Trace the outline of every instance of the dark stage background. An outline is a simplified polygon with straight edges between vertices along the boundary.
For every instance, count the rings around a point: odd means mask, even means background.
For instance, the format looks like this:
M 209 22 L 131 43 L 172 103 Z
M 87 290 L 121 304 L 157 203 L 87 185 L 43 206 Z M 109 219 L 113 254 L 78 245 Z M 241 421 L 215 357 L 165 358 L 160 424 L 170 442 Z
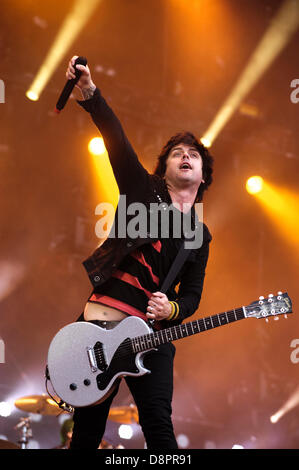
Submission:
M 96 246 L 94 209 L 99 202 L 87 142 L 98 133 L 88 116 L 72 98 L 59 117 L 52 112 L 65 80 L 67 62 L 74 54 L 87 56 L 94 80 L 119 117 L 131 142 L 145 167 L 152 172 L 159 151 L 169 137 L 180 130 L 189 130 L 201 137 L 234 85 L 282 2 L 278 0 L 163 0 L 102 0 L 91 19 L 69 49 L 37 102 L 28 101 L 25 94 L 73 3 L 69 0 L 21 1 L 3 0 L 1 4 L 0 25 L 0 78 L 5 82 L 5 103 L 0 104 L 1 237 L 0 250 L 0 336 L 5 342 L 5 363 L 0 364 L 0 400 L 12 403 L 19 397 L 45 393 L 43 374 L 49 343 L 59 328 L 75 320 L 82 310 L 92 288 L 81 263 Z M 293 301 L 294 314 L 278 321 L 246 320 L 177 342 L 173 415 L 176 433 L 188 436 L 190 448 L 230 448 L 236 443 L 248 448 L 299 448 L 299 407 L 294 407 L 274 425 L 269 417 L 281 407 L 298 387 L 299 364 L 291 362 L 291 341 L 299 337 L 297 310 L 298 288 L 298 246 L 288 242 L 254 197 L 245 192 L 245 182 L 250 175 L 259 174 L 279 187 L 298 192 L 299 149 L 298 138 L 299 105 L 290 101 L 290 82 L 298 76 L 298 53 L 299 37 L 298 31 L 246 97 L 245 102 L 259 110 L 255 117 L 236 111 L 210 149 L 215 161 L 214 182 L 204 200 L 204 218 L 213 236 L 202 301 L 193 319 L 248 304 L 262 295 L 286 290 Z M 60 420 L 54 416 L 34 417 L 32 447 L 51 448 L 59 444 Z M 106 439 L 114 444 L 120 443 L 127 448 L 143 448 L 144 442 L 139 426 L 135 424 L 132 440 L 118 438 L 118 424 L 108 421 Z M 13 407 L 10 417 L 0 417 L 0 435 L 16 443 L 19 435 L 14 427 L 26 413 Z M 114 406 L 130 405 L 132 398 L 123 384 Z

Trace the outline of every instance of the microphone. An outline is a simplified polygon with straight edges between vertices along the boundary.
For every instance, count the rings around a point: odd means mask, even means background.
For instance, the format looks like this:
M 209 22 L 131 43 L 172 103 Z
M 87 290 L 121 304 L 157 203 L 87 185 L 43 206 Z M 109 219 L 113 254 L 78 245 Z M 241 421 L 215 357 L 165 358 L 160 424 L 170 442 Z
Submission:
M 55 111 L 58 115 L 60 112 L 64 107 L 74 87 L 78 81 L 82 73 L 82 72 L 75 67 L 78 64 L 86 66 L 87 64 L 87 60 L 85 57 L 79 56 L 75 61 L 74 67 L 75 69 L 75 74 L 76 78 L 68 80 L 65 85 L 61 94 L 57 102 L 55 110 Z

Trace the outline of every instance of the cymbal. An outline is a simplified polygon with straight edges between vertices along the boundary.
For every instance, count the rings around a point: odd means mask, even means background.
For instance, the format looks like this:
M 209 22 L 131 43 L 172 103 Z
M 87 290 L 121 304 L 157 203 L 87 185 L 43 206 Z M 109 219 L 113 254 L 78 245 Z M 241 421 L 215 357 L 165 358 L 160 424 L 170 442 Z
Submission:
M 13 443 L 3 439 L 0 439 L 0 449 L 19 449 L 21 448 L 17 445 Z
M 52 398 L 45 394 L 41 395 L 37 395 L 27 396 L 17 399 L 14 404 L 18 408 L 28 413 L 35 413 L 43 415 L 57 415 L 64 412 L 55 402 Z
M 124 424 L 129 424 L 138 423 L 139 421 L 138 411 L 136 406 L 134 405 L 129 405 L 131 406 L 116 407 L 112 407 L 109 412 L 108 419 L 112 421 Z

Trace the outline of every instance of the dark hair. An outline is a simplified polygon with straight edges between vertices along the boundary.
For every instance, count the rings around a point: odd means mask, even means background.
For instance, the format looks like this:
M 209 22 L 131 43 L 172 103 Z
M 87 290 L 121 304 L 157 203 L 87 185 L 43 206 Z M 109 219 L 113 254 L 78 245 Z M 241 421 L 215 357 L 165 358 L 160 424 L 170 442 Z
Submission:
M 200 184 L 196 198 L 196 202 L 202 201 L 204 191 L 208 189 L 209 185 L 212 183 L 213 163 L 213 158 L 210 154 L 207 148 L 200 142 L 196 138 L 192 133 L 188 132 L 180 132 L 171 137 L 164 147 L 163 147 L 159 156 L 157 165 L 153 173 L 163 178 L 166 170 L 166 162 L 169 154 L 172 148 L 177 145 L 181 143 L 195 147 L 197 149 L 201 156 L 203 164 L 203 178 L 205 182 Z

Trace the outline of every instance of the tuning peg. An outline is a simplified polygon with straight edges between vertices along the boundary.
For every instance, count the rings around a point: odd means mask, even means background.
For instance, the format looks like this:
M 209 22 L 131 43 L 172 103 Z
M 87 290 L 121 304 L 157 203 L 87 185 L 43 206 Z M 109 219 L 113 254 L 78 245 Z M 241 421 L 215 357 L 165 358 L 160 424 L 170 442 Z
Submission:
M 261 296 L 259 298 L 259 304 L 262 305 L 263 303 L 264 298 L 265 297 Z

